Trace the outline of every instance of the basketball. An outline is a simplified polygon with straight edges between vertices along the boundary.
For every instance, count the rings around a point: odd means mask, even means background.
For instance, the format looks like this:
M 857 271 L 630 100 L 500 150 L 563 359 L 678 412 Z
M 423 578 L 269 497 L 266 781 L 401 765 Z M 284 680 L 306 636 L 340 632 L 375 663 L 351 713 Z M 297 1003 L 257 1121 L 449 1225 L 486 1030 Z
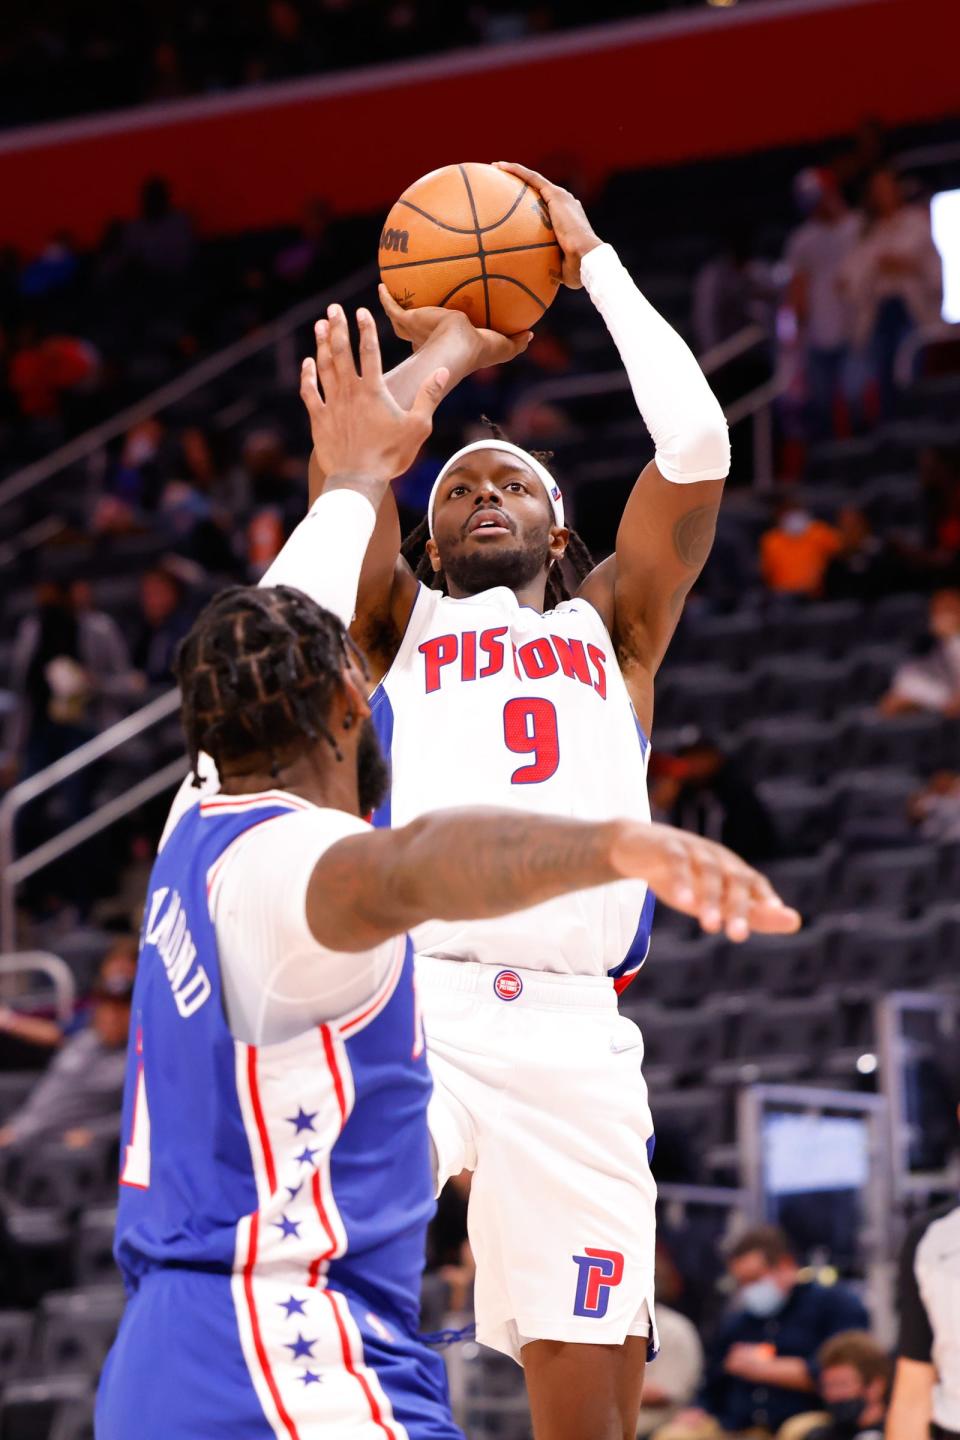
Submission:
M 531 328 L 554 300 L 561 277 L 561 257 L 547 209 L 537 193 L 518 177 L 481 162 L 445 166 L 417 180 L 401 196 L 388 214 L 380 240 L 379 261 L 382 279 L 397 302 L 405 308 L 442 306 L 463 311 L 475 325 L 510 335 Z

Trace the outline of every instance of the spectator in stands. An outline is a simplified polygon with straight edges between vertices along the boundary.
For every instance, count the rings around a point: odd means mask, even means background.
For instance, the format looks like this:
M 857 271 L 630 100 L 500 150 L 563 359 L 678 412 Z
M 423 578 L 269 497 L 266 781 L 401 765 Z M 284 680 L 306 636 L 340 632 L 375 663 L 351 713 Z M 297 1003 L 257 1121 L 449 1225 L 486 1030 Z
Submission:
M 195 614 L 195 607 L 191 602 L 191 594 L 196 594 L 202 584 L 203 574 L 199 567 L 178 555 L 167 555 L 142 575 L 140 583 L 140 611 L 139 624 L 132 652 L 133 664 L 145 676 L 148 686 L 162 686 L 168 688 L 172 683 L 172 664 L 177 647 L 189 629 Z
M 750 863 L 759 864 L 775 858 L 779 849 L 776 828 L 770 813 L 738 766 L 719 747 L 706 737 L 694 735 L 673 756 L 655 752 L 651 758 L 651 798 L 655 807 L 670 823 L 737 849 Z
M 960 1434 L 960 1316 L 956 1302 L 960 1286 L 960 1207 L 955 1200 L 923 1216 L 908 1232 L 901 1251 L 898 1283 L 899 1321 L 895 1374 L 886 1432 L 887 1440 L 950 1440 Z M 960 1118 L 960 1075 L 955 1038 L 941 1050 L 940 1061 L 941 1078 L 947 1092 L 955 1121 Z
M 909 803 L 909 814 L 922 839 L 936 843 L 960 840 L 960 775 L 950 771 L 937 771 L 923 788 L 912 796 Z
M 878 386 L 881 417 L 891 416 L 895 407 L 895 364 L 900 345 L 913 330 L 939 321 L 942 301 L 942 263 L 932 236 L 929 206 L 906 203 L 901 180 L 891 168 L 876 170 L 870 181 L 867 196 L 870 223 L 844 265 L 842 283 L 854 313 L 854 341 L 869 379 Z
M 816 1357 L 825 1340 L 845 1330 L 868 1328 L 868 1317 L 859 1299 L 842 1286 L 824 1286 L 802 1275 L 786 1234 L 774 1226 L 760 1226 L 743 1234 L 727 1255 L 728 1269 L 738 1294 L 712 1345 L 708 1346 L 706 1381 L 700 1393 L 699 1408 L 682 1412 L 660 1432 L 659 1440 L 711 1440 L 717 1436 L 745 1431 L 762 1436 L 774 1432 L 790 1418 L 809 1410 L 815 1390 Z
M 324 266 L 327 256 L 332 209 L 328 201 L 315 197 L 304 206 L 298 235 L 279 251 L 273 265 L 274 276 L 290 300 L 296 295 L 308 295 L 322 288 L 324 281 Z
M 697 349 L 700 354 L 729 338 L 749 324 L 768 324 L 771 290 L 765 267 L 752 258 L 752 236 L 742 227 L 731 232 L 721 253 L 703 265 L 694 280 L 692 307 L 692 325 Z
M 126 643 L 114 619 L 93 607 L 89 586 L 77 581 L 70 586 L 48 580 L 37 589 L 37 609 L 22 620 L 15 639 L 12 666 L 12 686 L 18 701 L 9 718 L 6 748 L 24 776 L 36 773 L 121 717 L 136 686 Z
M 808 218 L 790 236 L 784 257 L 791 270 L 789 301 L 796 317 L 805 370 L 810 439 L 821 439 L 836 433 L 835 406 L 846 379 L 852 335 L 852 309 L 839 284 L 844 265 L 858 241 L 862 226 L 862 216 L 848 208 L 834 174 L 826 169 L 806 169 L 796 178 L 795 197 Z
M 769 590 L 778 594 L 816 598 L 822 595 L 827 568 L 830 562 L 842 549 L 842 537 L 836 528 L 814 517 L 799 500 L 787 497 L 778 505 L 777 524 L 762 535 L 760 543 L 760 567 L 763 580 Z
M 658 1299 L 656 1313 L 660 1350 L 655 1364 L 649 1367 L 644 1378 L 643 1401 L 637 1433 L 638 1437 L 651 1436 L 689 1405 L 696 1395 L 702 1379 L 704 1362 L 703 1348 L 695 1327 L 688 1318 Z
M 960 717 L 960 589 L 945 589 L 937 592 L 931 598 L 929 614 L 929 634 L 925 655 L 905 662 L 895 670 L 890 689 L 880 702 L 880 709 L 884 714 L 893 715 L 914 711 L 929 711 L 951 717 Z
M 140 216 L 126 225 L 123 237 L 123 253 L 128 263 L 149 279 L 171 280 L 184 274 L 192 262 L 194 251 L 194 239 L 192 225 L 186 213 L 173 207 L 168 183 L 160 177 L 151 177 L 142 186 Z
M 119 1135 L 132 992 L 136 967 L 136 942 L 128 940 L 111 947 L 103 961 L 93 990 L 89 1024 L 64 1040 L 55 1058 L 22 1107 L 0 1129 L 0 1149 L 12 1150 L 56 1140 L 73 1149 L 86 1148 L 99 1139 L 110 1140 Z
M 838 1334 L 826 1342 L 817 1354 L 818 1390 L 821 1407 L 826 1412 L 820 1424 L 806 1416 L 786 1423 L 777 1440 L 883 1440 L 883 1431 L 892 1367 L 889 1353 L 866 1332 L 850 1331 Z
M 898 588 L 905 579 L 905 567 L 888 540 L 875 533 L 865 512 L 849 504 L 841 509 L 836 518 L 836 528 L 840 541 L 840 548 L 828 564 L 824 585 L 824 594 L 831 599 L 876 599 Z

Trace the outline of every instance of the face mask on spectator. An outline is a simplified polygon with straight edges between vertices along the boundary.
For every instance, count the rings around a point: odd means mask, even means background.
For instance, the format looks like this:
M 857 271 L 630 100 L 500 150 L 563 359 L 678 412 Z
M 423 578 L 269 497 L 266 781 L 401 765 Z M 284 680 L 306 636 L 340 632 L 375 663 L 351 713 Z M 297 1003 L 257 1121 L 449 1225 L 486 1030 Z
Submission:
M 740 1293 L 740 1301 L 744 1309 L 750 1314 L 758 1318 L 769 1318 L 778 1312 L 784 1305 L 786 1298 L 785 1294 L 772 1278 L 766 1277 L 745 1286 Z
M 840 1430 L 852 1436 L 855 1435 L 859 1420 L 864 1408 L 864 1400 L 862 1396 L 828 1403 L 824 1407 Z
M 785 534 L 798 535 L 805 533 L 811 522 L 811 517 L 809 513 L 800 508 L 785 511 L 780 520 L 780 527 Z

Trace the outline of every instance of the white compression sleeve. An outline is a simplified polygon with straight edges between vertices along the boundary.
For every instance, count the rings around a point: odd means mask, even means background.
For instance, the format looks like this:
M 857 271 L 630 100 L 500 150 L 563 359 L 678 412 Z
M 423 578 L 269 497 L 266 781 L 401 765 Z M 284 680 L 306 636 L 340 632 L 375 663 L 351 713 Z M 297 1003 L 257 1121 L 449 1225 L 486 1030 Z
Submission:
M 371 502 L 357 491 L 338 489 L 321 495 L 295 529 L 260 581 L 261 586 L 289 585 L 303 591 L 318 604 L 335 614 L 348 627 L 354 617 L 361 567 L 376 521 L 376 512 Z
M 724 479 L 730 471 L 730 448 L 726 422 L 721 408 L 695 358 L 683 339 L 642 295 L 610 244 L 602 244 L 584 257 L 580 268 L 583 281 L 592 301 L 603 318 L 621 356 L 637 405 L 654 441 L 656 465 L 665 479 L 677 483 Z

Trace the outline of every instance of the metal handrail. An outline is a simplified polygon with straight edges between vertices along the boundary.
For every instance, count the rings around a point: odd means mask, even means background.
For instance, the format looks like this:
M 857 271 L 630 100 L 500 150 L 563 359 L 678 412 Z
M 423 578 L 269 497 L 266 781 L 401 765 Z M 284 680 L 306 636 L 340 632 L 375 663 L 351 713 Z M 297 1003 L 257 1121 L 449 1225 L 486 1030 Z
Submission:
M 589 373 L 540 382 L 523 392 L 524 402 L 531 401 L 537 403 L 560 402 L 586 396 L 630 390 L 630 382 L 625 370 L 621 367 L 615 370 Z M 711 347 L 697 358 L 702 372 L 708 376 L 714 373 L 732 360 L 737 358 L 769 339 L 768 332 L 759 324 L 749 324 L 726 339 Z
M 45 974 L 52 982 L 56 999 L 57 1020 L 63 1025 L 72 1017 L 76 996 L 76 981 L 68 965 L 59 957 L 45 951 L 26 951 L 0 955 L 0 981 L 21 973 L 39 972 Z
M 297 328 L 321 314 L 330 301 L 352 295 L 367 285 L 378 272 L 372 263 L 352 273 L 335 286 L 299 303 L 261 329 L 206 358 L 180 376 L 98 425 L 76 437 L 49 455 L 15 472 L 0 483 L 0 509 L 41 484 L 67 466 L 86 459 L 133 426 L 178 402 L 196 390 L 271 346 L 279 345 Z
M 17 883 L 43 865 L 37 863 L 33 869 L 25 868 L 28 861 L 55 845 L 58 853 L 49 853 L 43 864 L 49 863 L 72 847 L 62 842 L 72 835 L 74 844 L 103 828 L 106 822 L 97 823 L 78 835 L 78 830 L 94 821 L 111 806 L 113 819 L 135 807 L 127 804 L 126 809 L 115 810 L 118 804 L 158 779 L 154 775 L 123 797 L 118 797 L 30 855 L 14 861 L 14 840 L 16 817 L 22 807 L 64 780 L 176 713 L 179 707 L 179 691 L 173 688 L 44 769 L 13 786 L 0 801 L 0 950 L 12 949 L 15 943 L 16 923 L 14 900 Z M 137 803 L 152 797 L 145 793 Z

